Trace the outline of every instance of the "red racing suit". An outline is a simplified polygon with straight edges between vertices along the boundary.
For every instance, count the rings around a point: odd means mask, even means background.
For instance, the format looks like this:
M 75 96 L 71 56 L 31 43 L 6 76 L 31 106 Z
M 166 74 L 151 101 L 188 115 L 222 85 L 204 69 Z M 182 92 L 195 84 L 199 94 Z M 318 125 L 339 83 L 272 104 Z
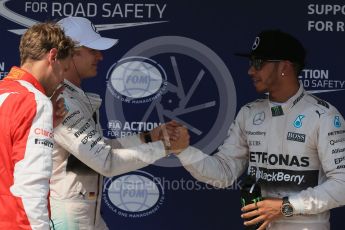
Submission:
M 304 229 L 323 230 L 329 229 L 329 210 L 345 204 L 345 123 L 341 114 L 330 104 L 308 93 L 301 86 L 296 94 L 285 103 L 281 105 L 277 105 L 266 99 L 255 101 L 242 107 L 229 130 L 228 136 L 215 154 L 211 156 L 206 155 L 196 148 L 189 147 L 178 156 L 185 168 L 198 180 L 220 187 L 230 186 L 247 169 L 248 175 L 255 177 L 261 185 L 263 197 L 276 197 L 281 198 L 287 195 L 294 208 L 294 215 L 290 217 L 283 217 L 272 222 L 267 229 L 288 230 L 300 230 Z
M 45 96 L 43 87 L 40 84 L 32 75 L 17 67 L 13 67 L 5 79 L 0 82 L 0 177 L 0 229 L 16 230 L 25 229 L 45 230 L 49 229 L 48 204 L 49 179 L 50 179 L 52 167 L 53 133 L 52 105 L 49 98 Z

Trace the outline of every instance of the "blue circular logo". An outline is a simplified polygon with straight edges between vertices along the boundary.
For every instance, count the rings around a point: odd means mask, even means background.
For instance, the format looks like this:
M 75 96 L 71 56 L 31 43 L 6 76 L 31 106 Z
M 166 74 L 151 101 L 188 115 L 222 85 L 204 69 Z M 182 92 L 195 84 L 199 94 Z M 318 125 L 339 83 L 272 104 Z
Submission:
M 123 96 L 133 100 L 134 99 L 142 98 L 150 96 L 158 92 L 162 88 L 163 84 L 163 80 L 166 81 L 166 75 L 164 69 L 156 62 L 148 58 L 140 57 L 133 57 L 127 58 L 121 60 L 114 65 L 112 67 L 108 73 L 108 87 L 110 87 L 118 93 Z
M 117 213 L 122 213 L 121 217 L 122 216 L 129 217 L 140 217 L 135 215 L 135 213 L 140 213 L 144 212 L 153 213 L 151 209 L 157 211 L 164 198 L 163 196 L 164 194 L 161 184 L 155 180 L 153 175 L 143 171 L 136 171 L 133 173 L 124 175 L 116 178 L 110 179 L 105 182 L 105 189 L 107 190 L 105 199 L 107 200 L 106 205 L 112 205 L 111 209 Z

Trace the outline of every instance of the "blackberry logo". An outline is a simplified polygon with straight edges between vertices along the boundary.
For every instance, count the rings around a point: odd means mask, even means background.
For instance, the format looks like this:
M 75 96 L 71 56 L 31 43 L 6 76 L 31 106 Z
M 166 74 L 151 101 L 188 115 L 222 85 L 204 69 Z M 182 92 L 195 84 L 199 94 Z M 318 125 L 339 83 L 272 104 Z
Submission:
M 253 166 L 249 168 L 249 175 L 253 177 L 255 177 L 256 176 L 257 168 Z
M 262 180 L 269 182 L 291 182 L 295 183 L 299 185 L 304 181 L 305 177 L 305 175 L 297 175 L 289 174 L 287 171 L 283 170 L 279 171 L 275 171 L 263 170 L 264 171 L 258 170 L 256 173 L 256 178 L 260 178 Z

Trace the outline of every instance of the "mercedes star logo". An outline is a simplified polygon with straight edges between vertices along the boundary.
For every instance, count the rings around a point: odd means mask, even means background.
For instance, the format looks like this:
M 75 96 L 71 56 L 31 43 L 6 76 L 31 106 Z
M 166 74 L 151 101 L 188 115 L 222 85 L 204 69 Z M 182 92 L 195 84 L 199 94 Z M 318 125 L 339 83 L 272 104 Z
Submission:
M 255 125 L 259 125 L 263 123 L 265 119 L 265 113 L 263 112 L 259 112 L 261 113 L 257 113 L 254 117 L 253 120 L 253 124 Z

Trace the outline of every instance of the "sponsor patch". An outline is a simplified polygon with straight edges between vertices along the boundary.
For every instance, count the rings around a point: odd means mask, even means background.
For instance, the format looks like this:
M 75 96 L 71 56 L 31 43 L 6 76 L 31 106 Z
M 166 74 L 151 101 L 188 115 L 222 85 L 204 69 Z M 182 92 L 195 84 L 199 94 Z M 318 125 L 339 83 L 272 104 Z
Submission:
M 272 116 L 274 117 L 275 116 L 279 116 L 284 115 L 284 114 L 283 110 L 281 106 L 273 106 L 275 107 L 271 107 Z
M 318 185 L 318 178 L 319 170 L 305 170 L 301 171 L 295 170 L 275 169 L 259 168 L 252 166 L 250 170 L 250 175 L 254 176 L 258 179 L 258 183 L 265 184 L 272 186 L 287 187 L 292 190 L 299 190 L 305 189 L 309 187 L 314 187 Z
M 305 141 L 306 135 L 304 134 L 296 133 L 292 132 L 288 132 L 287 135 L 287 140 L 289 140 L 299 142 L 305 143 Z
M 37 138 L 33 141 L 35 141 L 35 144 L 41 145 L 51 148 L 55 147 L 54 146 L 54 144 L 50 141 L 46 139 L 41 139 Z

